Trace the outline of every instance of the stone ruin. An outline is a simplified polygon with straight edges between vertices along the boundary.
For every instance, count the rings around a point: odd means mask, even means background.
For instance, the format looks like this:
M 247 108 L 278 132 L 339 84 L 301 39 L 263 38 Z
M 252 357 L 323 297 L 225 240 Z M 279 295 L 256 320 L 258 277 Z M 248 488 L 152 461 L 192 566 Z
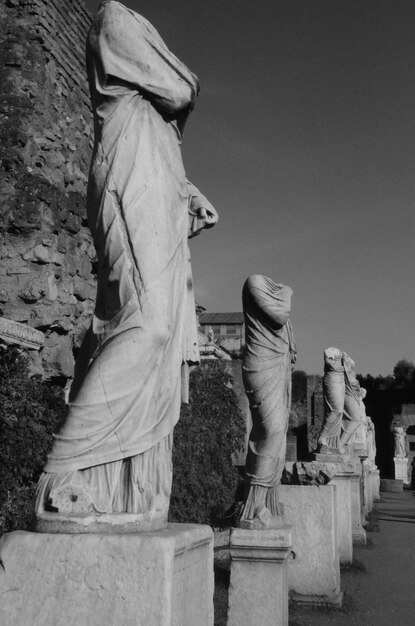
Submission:
M 30 350 L 31 370 L 46 377 L 72 377 L 74 356 L 89 322 L 95 299 L 94 250 L 90 233 L 86 223 L 85 200 L 93 132 L 86 75 L 84 46 L 91 19 L 82 0 L 9 0 L 0 5 L 0 24 L 3 37 L 0 43 L 0 57 L 4 59 L 0 84 L 0 275 L 0 315 L 7 319 L 25 324 L 45 333 L 45 341 L 39 352 Z

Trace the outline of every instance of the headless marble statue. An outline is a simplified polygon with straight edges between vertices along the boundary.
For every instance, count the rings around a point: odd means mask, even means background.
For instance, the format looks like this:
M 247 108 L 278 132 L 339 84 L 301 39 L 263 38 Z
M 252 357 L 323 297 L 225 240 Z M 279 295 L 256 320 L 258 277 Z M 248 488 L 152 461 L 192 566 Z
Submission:
M 277 283 L 262 275 L 252 275 L 247 280 L 243 288 L 243 303 L 246 343 L 242 369 L 245 389 L 249 402 L 253 426 L 250 435 L 245 468 L 248 488 L 247 496 L 240 513 L 238 525 L 245 528 L 269 528 L 283 525 L 281 506 L 278 501 L 278 489 L 285 460 L 286 438 L 291 402 L 291 370 L 296 358 L 296 351 L 290 319 L 292 291 L 290 287 Z
M 336 348 L 330 347 L 325 350 L 324 355 L 323 400 L 324 398 L 325 417 L 322 430 L 318 441 L 321 453 L 337 453 L 344 454 L 346 450 L 345 446 L 349 443 L 356 430 L 362 422 L 363 417 L 362 408 L 362 397 L 360 385 L 356 377 L 354 361 L 344 352 Z
M 88 36 L 87 61 L 95 128 L 95 140 L 88 186 L 87 213 L 98 257 L 98 283 L 96 304 L 91 326 L 84 339 L 76 365 L 66 418 L 54 436 L 53 446 L 38 486 L 37 503 L 38 528 L 48 530 L 47 521 L 57 513 L 68 518 L 120 514 L 136 514 L 137 529 L 162 527 L 167 521 L 172 476 L 171 453 L 173 428 L 179 417 L 181 400 L 186 400 L 185 367 L 198 361 L 197 328 L 187 238 L 216 223 L 217 215 L 213 207 L 186 178 L 181 155 L 181 140 L 184 126 L 198 92 L 198 80 L 167 48 L 157 32 L 144 18 L 115 1 L 101 2 Z

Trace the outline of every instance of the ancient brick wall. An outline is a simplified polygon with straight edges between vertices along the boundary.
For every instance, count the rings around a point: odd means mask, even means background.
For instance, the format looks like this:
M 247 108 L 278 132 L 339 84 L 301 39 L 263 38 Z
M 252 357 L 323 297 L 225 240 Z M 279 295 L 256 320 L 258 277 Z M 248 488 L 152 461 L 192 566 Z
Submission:
M 307 431 L 309 451 L 311 452 L 316 450 L 317 446 L 318 438 L 322 430 L 324 419 L 323 380 L 323 376 L 309 375 L 307 378 L 307 412 L 308 416 L 307 421 Z
M 0 96 L 0 315 L 42 330 L 46 335 L 45 345 L 34 364 L 47 376 L 61 375 L 67 377 L 72 375 L 74 360 L 73 356 L 89 322 L 95 295 L 95 278 L 93 272 L 95 252 L 86 222 L 85 195 L 93 132 L 85 65 L 85 41 L 91 20 L 82 0 L 3 0 L 0 6 L 1 56 Z

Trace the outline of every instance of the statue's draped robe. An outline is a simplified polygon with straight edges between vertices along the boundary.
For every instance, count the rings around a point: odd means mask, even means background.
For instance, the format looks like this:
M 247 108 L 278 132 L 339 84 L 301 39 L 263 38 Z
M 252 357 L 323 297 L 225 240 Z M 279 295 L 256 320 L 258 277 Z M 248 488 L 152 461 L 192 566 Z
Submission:
M 345 353 L 335 348 L 329 348 L 324 352 L 325 366 L 325 372 L 323 380 L 323 393 L 325 412 L 325 420 L 319 441 L 334 449 L 340 449 L 342 445 L 348 442 L 362 421 L 360 394 L 360 386 L 356 378 L 354 361 Z
M 243 289 L 243 307 L 244 311 L 246 344 L 242 370 L 245 389 L 249 402 L 253 425 L 250 435 L 245 470 L 250 485 L 272 488 L 279 484 L 285 460 L 286 435 L 291 404 L 291 371 L 296 352 L 291 325 L 289 319 L 292 291 L 289 287 L 276 283 L 269 278 L 261 275 L 253 275 L 246 282 Z M 248 498 L 242 518 L 250 519 L 254 513 L 254 498 Z
M 327 348 L 324 353 L 324 363 L 323 394 L 325 417 L 322 431 L 320 435 L 320 440 L 324 440 L 325 444 L 334 449 L 338 449 L 340 446 L 341 429 L 344 409 L 345 387 L 345 379 L 342 352 L 336 348 Z
M 360 425 L 364 425 L 365 420 L 365 416 L 362 412 L 361 387 L 356 377 L 355 364 L 349 355 L 343 352 L 343 359 L 345 382 L 344 415 L 343 416 L 342 427 L 345 434 L 343 440 L 347 443 Z M 365 410 L 363 404 L 363 412 Z
M 406 435 L 402 426 L 394 429 L 394 433 L 395 445 L 394 456 L 403 458 L 407 456 L 406 441 Z
M 117 482 L 126 471 L 144 481 L 143 474 L 152 473 L 155 484 L 165 472 L 157 459 L 171 444 L 171 433 L 180 413 L 181 391 L 181 364 L 198 360 L 197 331 L 188 252 L 189 209 L 198 202 L 198 190 L 186 180 L 181 154 L 181 131 L 198 89 L 197 79 L 167 48 L 154 28 L 142 17 L 117 2 L 102 3 L 90 30 L 87 45 L 88 72 L 95 123 L 95 141 L 89 179 L 87 206 L 88 218 L 98 256 L 98 282 L 96 306 L 91 326 L 84 340 L 77 362 L 67 418 L 55 436 L 40 488 L 43 498 L 51 488 L 51 474 L 60 473 L 53 485 L 74 479 L 73 473 L 90 467 L 83 476 L 89 480 L 93 467 L 102 464 L 96 492 L 101 492 L 93 507 L 98 510 L 111 510 L 111 500 L 118 500 L 114 510 L 135 510 L 137 505 L 125 503 L 125 497 L 117 494 Z M 125 467 L 121 461 L 148 451 L 155 458 L 146 460 L 145 467 Z M 168 453 L 164 463 L 171 464 Z

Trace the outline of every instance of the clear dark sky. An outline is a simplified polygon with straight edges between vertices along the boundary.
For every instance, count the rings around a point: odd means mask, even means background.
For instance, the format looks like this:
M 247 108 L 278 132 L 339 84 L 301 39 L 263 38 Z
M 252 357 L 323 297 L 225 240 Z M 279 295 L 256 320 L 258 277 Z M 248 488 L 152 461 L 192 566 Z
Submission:
M 299 351 L 298 368 L 311 373 L 321 373 L 323 349 L 331 345 L 349 352 L 361 373 L 388 374 L 400 358 L 415 359 L 415 2 L 410 0 L 163 0 L 127 0 L 123 3 L 152 21 L 172 51 L 199 77 L 202 90 L 186 130 L 183 149 L 187 175 L 215 205 L 221 216 L 217 227 L 192 241 L 191 248 L 197 300 L 210 312 L 241 310 L 241 287 L 248 274 L 263 273 L 294 288 L 292 317 Z M 87 6 L 93 11 L 100 2 L 87 0 Z

